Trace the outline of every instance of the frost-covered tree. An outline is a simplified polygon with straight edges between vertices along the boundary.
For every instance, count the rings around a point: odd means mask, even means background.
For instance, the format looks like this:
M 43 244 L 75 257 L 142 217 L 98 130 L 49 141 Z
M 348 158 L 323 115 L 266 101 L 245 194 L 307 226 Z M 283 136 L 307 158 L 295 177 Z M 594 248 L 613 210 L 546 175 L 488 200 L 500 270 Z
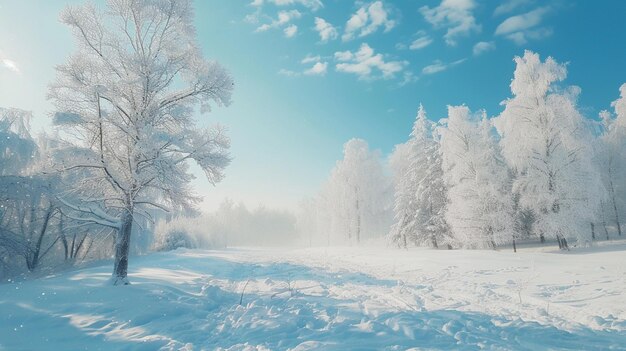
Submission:
M 390 240 L 398 245 L 406 248 L 409 242 L 419 246 L 428 245 L 436 248 L 442 244 L 450 244 L 448 227 L 444 217 L 446 202 L 446 188 L 443 182 L 440 150 L 433 123 L 428 120 L 422 105 L 420 105 L 409 141 L 396 147 L 390 159 L 390 164 L 393 174 L 395 197 L 395 220 L 390 232 Z
M 379 152 L 369 150 L 368 143 L 360 139 L 352 139 L 344 145 L 344 156 L 342 160 L 338 161 L 329 178 L 323 187 L 319 199 L 320 211 L 325 212 L 329 224 L 319 229 L 328 230 L 334 234 L 336 241 L 347 243 L 359 243 L 364 239 L 384 235 L 388 229 L 390 213 L 390 185 L 384 173 Z
M 619 236 L 622 236 L 622 224 L 619 219 L 624 217 L 624 208 L 626 208 L 626 94 L 626 83 L 620 87 L 620 97 L 611 104 L 615 111 L 615 117 L 613 117 L 609 111 L 602 111 L 600 115 L 604 123 L 604 132 L 600 139 L 600 150 L 598 159 L 600 166 L 600 170 L 607 193 L 606 203 L 602 207 L 604 210 L 602 215 L 614 219 L 612 221 Z
M 0 108 L 0 259 L 0 264 L 11 274 L 18 272 L 22 266 L 17 260 L 22 261 L 28 271 L 33 271 L 39 267 L 42 261 L 51 251 L 58 239 L 58 233 L 52 223 L 58 215 L 58 205 L 54 198 L 56 178 L 52 176 L 41 174 L 37 169 L 37 161 L 40 157 L 36 140 L 31 136 L 29 122 L 32 117 L 31 113 L 24 110 Z
M 32 160 L 36 153 L 37 146 L 35 139 L 31 136 L 29 124 L 32 117 L 32 113 L 23 110 L 12 108 L 0 108 L 0 176 L 7 175 L 16 175 L 24 170 Z
M 566 237 L 584 241 L 589 237 L 589 223 L 593 221 L 595 210 L 603 193 L 597 172 L 592 163 L 590 141 L 592 136 L 576 106 L 576 100 L 579 90 L 576 86 L 561 91 L 554 84 L 566 78 L 566 67 L 549 57 L 543 63 L 538 55 L 527 50 L 523 57 L 515 57 L 517 65 L 511 85 L 513 97 L 503 102 L 505 109 L 497 119 L 496 126 L 501 136 L 502 155 L 515 172 L 513 191 L 519 195 L 519 204 L 523 208 L 532 210 L 535 220 L 533 228 L 540 237 L 547 236 L 556 237 L 561 244 Z
M 197 107 L 206 113 L 210 104 L 229 105 L 233 85 L 231 77 L 218 63 L 205 60 L 196 44 L 191 0 L 108 0 L 106 9 L 102 10 L 93 5 L 69 6 L 62 13 L 61 20 L 72 29 L 77 43 L 76 50 L 66 63 L 57 67 L 57 79 L 50 85 L 49 96 L 58 111 L 54 119 L 62 139 L 60 150 L 65 156 L 56 167 L 59 171 L 80 173 L 82 177 L 73 187 L 72 196 L 81 200 L 72 202 L 62 197 L 69 218 L 108 227 L 117 231 L 114 268 L 112 284 L 127 284 L 127 270 L 131 233 L 136 214 L 148 216 L 147 208 L 173 209 L 190 207 L 196 199 L 188 185 L 192 177 L 188 170 L 188 161 L 196 161 L 211 183 L 219 182 L 229 161 L 227 152 L 229 141 L 222 128 L 200 129 L 192 118 Z
M 486 117 L 484 112 L 472 115 L 466 106 L 448 106 L 447 128 L 443 128 L 441 142 L 444 176 L 448 190 L 449 202 L 446 213 L 446 219 L 451 227 L 455 237 L 465 248 L 496 248 L 496 245 L 511 241 L 513 226 L 513 200 L 510 190 L 510 178 L 508 169 L 500 154 L 491 123 Z

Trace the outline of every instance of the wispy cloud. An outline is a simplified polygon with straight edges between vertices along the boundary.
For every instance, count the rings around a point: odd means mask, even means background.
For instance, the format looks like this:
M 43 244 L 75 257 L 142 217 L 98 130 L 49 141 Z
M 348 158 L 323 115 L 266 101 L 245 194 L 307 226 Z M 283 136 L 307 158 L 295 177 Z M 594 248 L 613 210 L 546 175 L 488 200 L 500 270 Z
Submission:
M 312 11 L 316 11 L 324 7 L 324 6 L 321 0 L 254 0 L 249 4 L 252 6 L 259 7 L 267 3 L 271 3 L 277 6 L 301 5 L 312 10 Z
M 442 72 L 450 68 L 451 67 L 458 65 L 466 61 L 466 58 L 448 63 L 444 63 L 443 61 L 439 60 L 435 60 L 432 64 L 425 66 L 422 70 L 422 74 L 427 75 L 431 75 L 437 73 Z
M 456 38 L 460 36 L 468 36 L 471 32 L 481 32 L 481 26 L 477 23 L 472 11 L 476 6 L 474 0 L 443 0 L 438 6 L 431 8 L 424 6 L 419 9 L 426 20 L 437 28 L 448 28 L 444 38 L 448 45 L 453 46 L 457 44 Z
M 291 10 L 287 11 L 280 11 L 278 14 L 277 19 L 273 20 L 270 24 L 264 24 L 258 27 L 254 32 L 263 32 L 273 28 L 281 27 L 286 25 L 293 20 L 301 17 L 302 13 L 297 10 Z
M 302 72 L 306 75 L 325 75 L 327 71 L 328 63 L 329 62 L 316 62 L 312 67 Z
M 309 54 L 303 58 L 300 62 L 303 65 L 308 65 L 312 63 L 314 64 L 308 68 L 301 71 L 297 71 L 286 69 L 282 69 L 277 72 L 281 75 L 289 77 L 297 77 L 302 75 L 315 76 L 322 76 L 326 74 L 328 69 L 328 62 L 322 62 L 322 57 L 318 55 L 314 56 Z
M 491 41 L 492 42 L 486 42 L 483 41 L 476 43 L 473 48 L 473 54 L 474 56 L 478 56 L 486 52 L 490 51 L 495 50 L 496 47 L 495 42 Z
M 321 56 L 317 55 L 318 56 L 313 56 L 309 54 L 310 55 L 305 56 L 301 61 L 302 64 L 306 64 L 314 62 L 317 62 L 321 60 Z
M 298 72 L 286 69 L 280 69 L 278 72 L 278 74 L 289 77 L 295 77 L 300 75 L 300 73 Z
M 534 2 L 534 0 L 509 0 L 505 2 L 496 7 L 493 14 L 495 16 L 506 14 L 523 7 Z
M 447 69 L 447 65 L 442 62 L 443 61 L 437 60 L 430 65 L 426 66 L 422 69 L 422 73 L 427 75 L 434 74 L 440 72 L 441 72 Z
M 403 76 L 401 82 L 400 80 L 399 86 L 402 87 L 408 84 L 413 83 L 419 80 L 419 76 L 414 74 L 413 72 L 407 71 L 403 73 Z
M 419 31 L 421 32 L 418 32 L 419 37 L 412 42 L 409 47 L 409 49 L 414 50 L 419 50 L 424 48 L 430 45 L 433 41 L 424 31 Z
M 318 33 L 320 37 L 321 42 L 325 42 L 336 39 L 338 36 L 338 32 L 336 28 L 328 22 L 322 18 L 316 16 L 315 21 L 315 29 Z
M 342 41 L 347 41 L 357 37 L 363 37 L 376 32 L 379 28 L 384 27 L 384 31 L 386 32 L 390 30 L 395 26 L 396 22 L 389 19 L 389 10 L 385 8 L 382 1 L 375 1 L 375 2 L 363 5 L 350 18 L 347 22 L 345 27 L 345 31 L 342 37 Z
M 530 39 L 539 39 L 551 35 L 553 31 L 549 28 L 543 27 L 538 27 L 541 23 L 545 15 L 550 11 L 550 7 L 541 7 L 526 13 L 510 17 L 506 19 L 496 28 L 495 35 L 504 36 L 519 45 L 523 45 Z
M 290 38 L 294 37 L 296 34 L 298 30 L 298 28 L 297 26 L 292 24 L 293 25 L 290 25 L 283 30 L 285 35 L 285 37 Z
M 355 52 L 345 51 L 334 53 L 335 60 L 341 62 L 336 64 L 335 69 L 340 72 L 355 74 L 362 80 L 368 80 L 378 78 L 382 78 L 386 79 L 393 78 L 397 73 L 401 72 L 408 63 L 405 61 L 385 61 L 383 55 L 379 53 L 377 55 L 374 51 L 366 42 L 360 46 L 359 50 Z M 379 72 L 381 76 L 375 76 L 374 73 L 375 70 Z

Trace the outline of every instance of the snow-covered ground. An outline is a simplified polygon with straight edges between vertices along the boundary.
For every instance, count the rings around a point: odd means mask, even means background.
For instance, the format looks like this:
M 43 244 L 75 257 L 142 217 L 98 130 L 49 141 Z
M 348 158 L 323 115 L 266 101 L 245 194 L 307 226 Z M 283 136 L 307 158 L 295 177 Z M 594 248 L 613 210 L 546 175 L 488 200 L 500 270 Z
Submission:
M 545 349 L 626 350 L 626 244 L 563 253 L 527 250 L 514 254 L 508 251 L 440 251 L 421 249 L 399 250 L 376 247 L 356 248 L 185 250 L 133 258 L 130 265 L 131 286 L 115 287 L 105 285 L 110 273 L 110 264 L 93 266 L 39 279 L 0 285 L 0 350 L 359 350 L 456 349 L 541 350 Z

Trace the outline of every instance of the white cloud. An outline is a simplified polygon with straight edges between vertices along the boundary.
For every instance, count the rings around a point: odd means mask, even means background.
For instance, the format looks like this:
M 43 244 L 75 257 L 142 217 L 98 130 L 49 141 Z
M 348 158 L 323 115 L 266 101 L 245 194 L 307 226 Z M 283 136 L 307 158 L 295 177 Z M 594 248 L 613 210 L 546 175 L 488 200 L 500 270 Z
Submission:
M 425 66 L 422 70 L 422 74 L 427 75 L 429 75 L 441 72 L 446 70 L 451 67 L 455 66 L 462 63 L 466 61 L 466 58 L 449 63 L 445 63 L 440 60 L 435 60 L 431 65 Z
M 289 77 L 295 77 L 300 75 L 300 73 L 293 71 L 285 69 L 280 69 L 278 72 L 278 74 L 283 75 Z
M 256 29 L 255 32 L 263 32 L 268 30 L 272 28 L 277 28 L 286 25 L 293 20 L 301 17 L 303 15 L 297 10 L 291 10 L 287 11 L 280 11 L 278 14 L 277 19 L 273 21 L 269 24 L 263 24 Z M 287 36 L 287 32 L 285 29 L 285 33 Z
M 341 61 L 347 61 L 351 60 L 353 56 L 354 56 L 352 52 L 348 51 L 344 51 L 342 52 L 335 52 L 334 56 L 336 60 Z
M 319 55 L 315 56 L 307 55 L 306 57 L 301 60 L 302 65 L 303 64 L 306 64 L 314 62 L 318 62 L 322 59 L 321 58 Z
M 326 42 L 329 40 L 333 40 L 337 38 L 338 34 L 336 28 L 322 18 L 316 16 L 315 21 L 315 29 L 318 33 L 322 42 Z
M 249 14 L 244 17 L 244 22 L 245 22 L 253 24 L 257 24 L 259 21 L 259 17 L 260 13 L 261 12 L 257 11 L 254 13 Z
M 283 30 L 285 35 L 287 38 L 291 38 L 295 36 L 297 32 L 298 28 L 296 25 L 290 25 Z
M 281 69 L 278 73 L 285 76 L 290 77 L 297 77 L 302 75 L 306 75 L 313 76 L 313 75 L 322 76 L 326 74 L 328 69 L 328 62 L 321 62 L 322 57 L 318 55 L 317 56 L 313 56 L 309 54 L 302 59 L 300 63 L 304 65 L 313 63 L 313 66 L 303 71 L 296 71 L 285 69 Z
M 422 32 L 419 33 L 421 36 L 415 40 L 410 44 L 409 49 L 413 50 L 417 50 L 422 49 L 426 47 L 432 43 L 434 41 L 429 36 Z
M 514 42 L 518 45 L 522 45 L 526 44 L 530 40 L 536 40 L 545 38 L 550 36 L 553 34 L 553 30 L 551 28 L 541 27 L 536 29 L 517 32 L 512 33 L 506 36 L 506 37 Z
M 495 35 L 499 35 L 504 36 L 519 45 L 523 45 L 530 39 L 539 39 L 548 36 L 552 34 L 552 30 L 544 27 L 536 28 L 542 22 L 543 18 L 550 10 L 548 7 L 541 7 L 526 13 L 510 17 L 505 20 L 496 28 Z
M 278 6 L 285 6 L 290 5 L 299 4 L 312 10 L 312 11 L 316 11 L 324 7 L 324 6 L 321 0 L 267 0 L 272 3 L 273 3 Z
M 403 73 L 403 77 L 401 82 L 399 84 L 400 87 L 404 86 L 411 83 L 415 82 L 419 80 L 419 76 L 416 75 L 412 72 L 408 71 Z
M 268 30 L 273 27 L 269 24 L 264 24 L 260 26 L 254 31 L 257 32 L 263 32 Z
M 493 14 L 494 16 L 498 16 L 504 14 L 509 13 L 517 9 L 533 2 L 533 0 L 509 0 L 505 2 L 496 7 Z
M 473 50 L 473 54 L 474 56 L 478 56 L 486 52 L 490 51 L 495 50 L 496 46 L 494 42 L 490 42 L 479 42 L 474 45 Z
M 382 54 L 375 54 L 374 51 L 367 43 L 361 45 L 358 51 L 354 52 L 347 51 L 335 53 L 335 60 L 340 61 L 336 66 L 336 70 L 340 72 L 356 74 L 360 79 L 365 80 L 376 78 L 372 75 L 374 68 L 381 73 L 381 77 L 386 79 L 393 78 L 395 74 L 401 72 L 408 63 L 405 61 L 385 61 Z
M 321 0 L 266 0 L 268 1 L 260 0 L 253 0 L 249 5 L 251 6 L 260 7 L 266 3 L 271 3 L 277 6 L 285 6 L 297 4 L 301 5 L 310 9 L 313 11 L 316 11 L 324 7 L 324 6 Z
M 433 64 L 426 66 L 422 69 L 422 73 L 428 75 L 436 73 L 441 72 L 447 69 L 448 66 L 439 60 L 436 60 Z
M 548 8 L 544 7 L 541 7 L 527 13 L 510 17 L 503 21 L 496 29 L 495 35 L 502 35 L 525 30 L 533 27 L 541 23 L 543 16 L 548 12 Z
M 389 19 L 389 13 L 381 1 L 376 1 L 372 3 L 364 5 L 357 10 L 346 23 L 345 31 L 341 39 L 345 41 L 353 39 L 356 36 L 363 37 L 376 32 L 379 28 L 384 27 L 384 33 L 390 30 L 395 26 L 396 22 Z
M 477 24 L 472 12 L 476 5 L 474 0 L 443 0 L 437 7 L 431 8 L 424 6 L 419 10 L 427 21 L 436 27 L 446 27 L 447 31 L 444 37 L 447 44 L 452 46 L 456 45 L 456 38 L 459 36 L 468 36 L 471 32 L 481 32 L 481 26 Z
M 328 63 L 329 62 L 317 62 L 309 69 L 304 71 L 305 76 L 306 75 L 325 75 L 327 71 Z
M 291 21 L 291 20 L 300 18 L 303 15 L 297 10 L 291 10 L 287 11 L 280 11 L 278 14 L 278 18 L 277 23 L 280 25 L 285 24 Z

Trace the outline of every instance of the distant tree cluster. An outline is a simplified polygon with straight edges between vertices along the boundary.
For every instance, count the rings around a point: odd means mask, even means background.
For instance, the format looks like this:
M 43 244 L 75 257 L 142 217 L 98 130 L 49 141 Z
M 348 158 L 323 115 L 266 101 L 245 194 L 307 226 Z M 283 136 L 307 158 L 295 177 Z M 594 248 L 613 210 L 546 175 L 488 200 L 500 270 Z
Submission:
M 217 210 L 193 217 L 180 216 L 169 220 L 162 220 L 158 222 L 154 230 L 154 239 L 152 249 L 159 251 L 171 250 L 181 247 L 211 249 L 229 246 L 283 246 L 297 243 L 296 217 L 289 212 L 271 209 L 261 206 L 251 210 L 241 203 L 237 204 L 227 198 Z
M 561 248 L 568 248 L 568 242 L 585 244 L 614 232 L 621 236 L 626 193 L 626 85 L 621 86 L 621 97 L 611 104 L 615 112 L 601 111 L 601 122 L 584 118 L 575 103 L 581 90 L 577 87 L 562 88 L 556 84 L 566 78 L 566 67 L 549 58 L 542 62 L 538 54 L 527 51 L 524 56 L 514 58 L 517 65 L 511 85 L 512 97 L 503 102 L 504 112 L 489 120 L 483 110 L 473 114 L 466 106 L 448 106 L 448 116 L 437 124 L 428 122 L 421 106 L 409 141 L 396 147 L 391 159 L 395 191 L 395 221 L 389 235 L 391 241 L 402 247 L 410 245 L 437 247 L 443 245 L 461 248 L 491 248 L 521 240 L 555 240 Z
M 303 201 L 298 223 L 298 227 L 303 240 L 311 243 L 327 245 L 334 244 L 358 244 L 366 240 L 379 237 L 381 232 L 387 231 L 391 221 L 392 192 L 391 183 L 385 173 L 380 152 L 370 150 L 366 141 L 359 139 L 353 139 L 344 144 L 343 159 L 337 162 L 328 179 L 317 196 Z
M 396 146 L 388 160 L 389 178 L 379 152 L 369 150 L 366 141 L 354 139 L 344 144 L 344 158 L 338 162 L 318 195 L 302 202 L 298 225 L 303 241 L 312 244 L 357 244 L 367 238 L 386 236 L 392 244 L 400 247 L 427 246 L 438 248 L 490 248 L 530 241 L 553 241 L 566 250 L 571 244 L 586 245 L 596 240 L 622 235 L 621 218 L 626 217 L 626 85 L 621 86 L 621 97 L 611 104 L 615 112 L 601 111 L 599 120 L 584 118 L 577 105 L 579 87 L 562 87 L 557 84 L 566 78 L 566 67 L 551 58 L 542 61 L 537 53 L 526 51 L 523 57 L 515 57 L 516 67 L 511 85 L 512 96 L 503 102 L 504 111 L 489 119 L 485 111 L 472 112 L 467 106 L 448 106 L 448 116 L 435 123 L 428 120 L 424 108 L 420 104 L 409 140 Z

